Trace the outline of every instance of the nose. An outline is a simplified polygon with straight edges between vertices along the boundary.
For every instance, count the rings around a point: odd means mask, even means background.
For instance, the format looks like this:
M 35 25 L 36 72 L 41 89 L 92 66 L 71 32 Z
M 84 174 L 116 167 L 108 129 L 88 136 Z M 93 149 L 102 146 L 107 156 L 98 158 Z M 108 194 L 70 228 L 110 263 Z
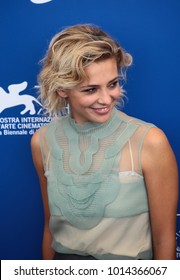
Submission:
M 108 90 L 101 90 L 101 92 L 99 94 L 98 103 L 102 105 L 110 105 L 112 101 L 112 97 L 109 92 Z

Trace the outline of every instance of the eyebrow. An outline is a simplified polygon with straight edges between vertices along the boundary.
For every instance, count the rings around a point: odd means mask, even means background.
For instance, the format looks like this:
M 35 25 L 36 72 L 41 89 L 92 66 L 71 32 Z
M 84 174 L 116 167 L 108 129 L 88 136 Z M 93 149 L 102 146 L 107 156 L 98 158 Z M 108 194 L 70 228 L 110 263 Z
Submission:
M 87 89 L 85 88 L 99 87 L 99 85 L 91 84 L 89 85 L 88 85 L 80 87 L 80 90 Z M 107 85 L 108 85 L 118 80 L 119 80 L 119 76 L 118 76 L 113 79 L 109 81 Z

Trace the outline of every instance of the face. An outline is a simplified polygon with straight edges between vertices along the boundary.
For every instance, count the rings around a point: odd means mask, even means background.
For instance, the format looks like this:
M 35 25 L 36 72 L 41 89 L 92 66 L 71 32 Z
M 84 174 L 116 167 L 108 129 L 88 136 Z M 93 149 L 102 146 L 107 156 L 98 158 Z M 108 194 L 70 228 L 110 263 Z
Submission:
M 116 62 L 114 58 L 110 58 L 102 61 L 95 62 L 90 65 L 86 67 L 85 71 L 88 78 L 75 88 L 64 92 L 66 98 L 67 96 L 70 106 L 71 116 L 78 124 L 82 124 L 88 122 L 104 123 L 110 118 L 112 110 L 116 103 L 116 101 L 120 95 L 120 90 L 118 72 L 117 66 Z

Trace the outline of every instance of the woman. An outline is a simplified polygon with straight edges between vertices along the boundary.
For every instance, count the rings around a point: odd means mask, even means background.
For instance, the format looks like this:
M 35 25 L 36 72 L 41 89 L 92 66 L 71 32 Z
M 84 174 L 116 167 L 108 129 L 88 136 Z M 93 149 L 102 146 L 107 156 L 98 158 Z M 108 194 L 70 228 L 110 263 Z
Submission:
M 176 226 L 177 190 L 177 167 L 174 155 L 166 137 L 162 131 L 153 125 L 128 116 L 115 108 L 122 102 L 123 90 L 120 84 L 125 77 L 125 71 L 131 63 L 132 59 L 110 36 L 95 26 L 89 25 L 76 25 L 63 30 L 52 39 L 39 78 L 40 89 L 42 102 L 51 116 L 56 117 L 53 122 L 37 131 L 32 138 L 32 153 L 35 167 L 39 176 L 44 206 L 44 214 L 43 259 L 171 259 L 175 259 L 176 246 L 175 235 Z M 58 115 L 63 115 L 68 103 L 71 112 L 66 116 L 58 118 Z

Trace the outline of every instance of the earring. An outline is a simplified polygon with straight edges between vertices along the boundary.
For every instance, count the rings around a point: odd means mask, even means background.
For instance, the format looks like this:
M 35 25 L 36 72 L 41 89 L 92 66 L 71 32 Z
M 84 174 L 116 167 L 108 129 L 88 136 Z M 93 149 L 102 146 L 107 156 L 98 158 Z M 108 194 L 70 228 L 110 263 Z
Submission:
M 70 108 L 68 100 L 66 103 L 66 108 L 65 106 L 67 114 L 70 114 Z

